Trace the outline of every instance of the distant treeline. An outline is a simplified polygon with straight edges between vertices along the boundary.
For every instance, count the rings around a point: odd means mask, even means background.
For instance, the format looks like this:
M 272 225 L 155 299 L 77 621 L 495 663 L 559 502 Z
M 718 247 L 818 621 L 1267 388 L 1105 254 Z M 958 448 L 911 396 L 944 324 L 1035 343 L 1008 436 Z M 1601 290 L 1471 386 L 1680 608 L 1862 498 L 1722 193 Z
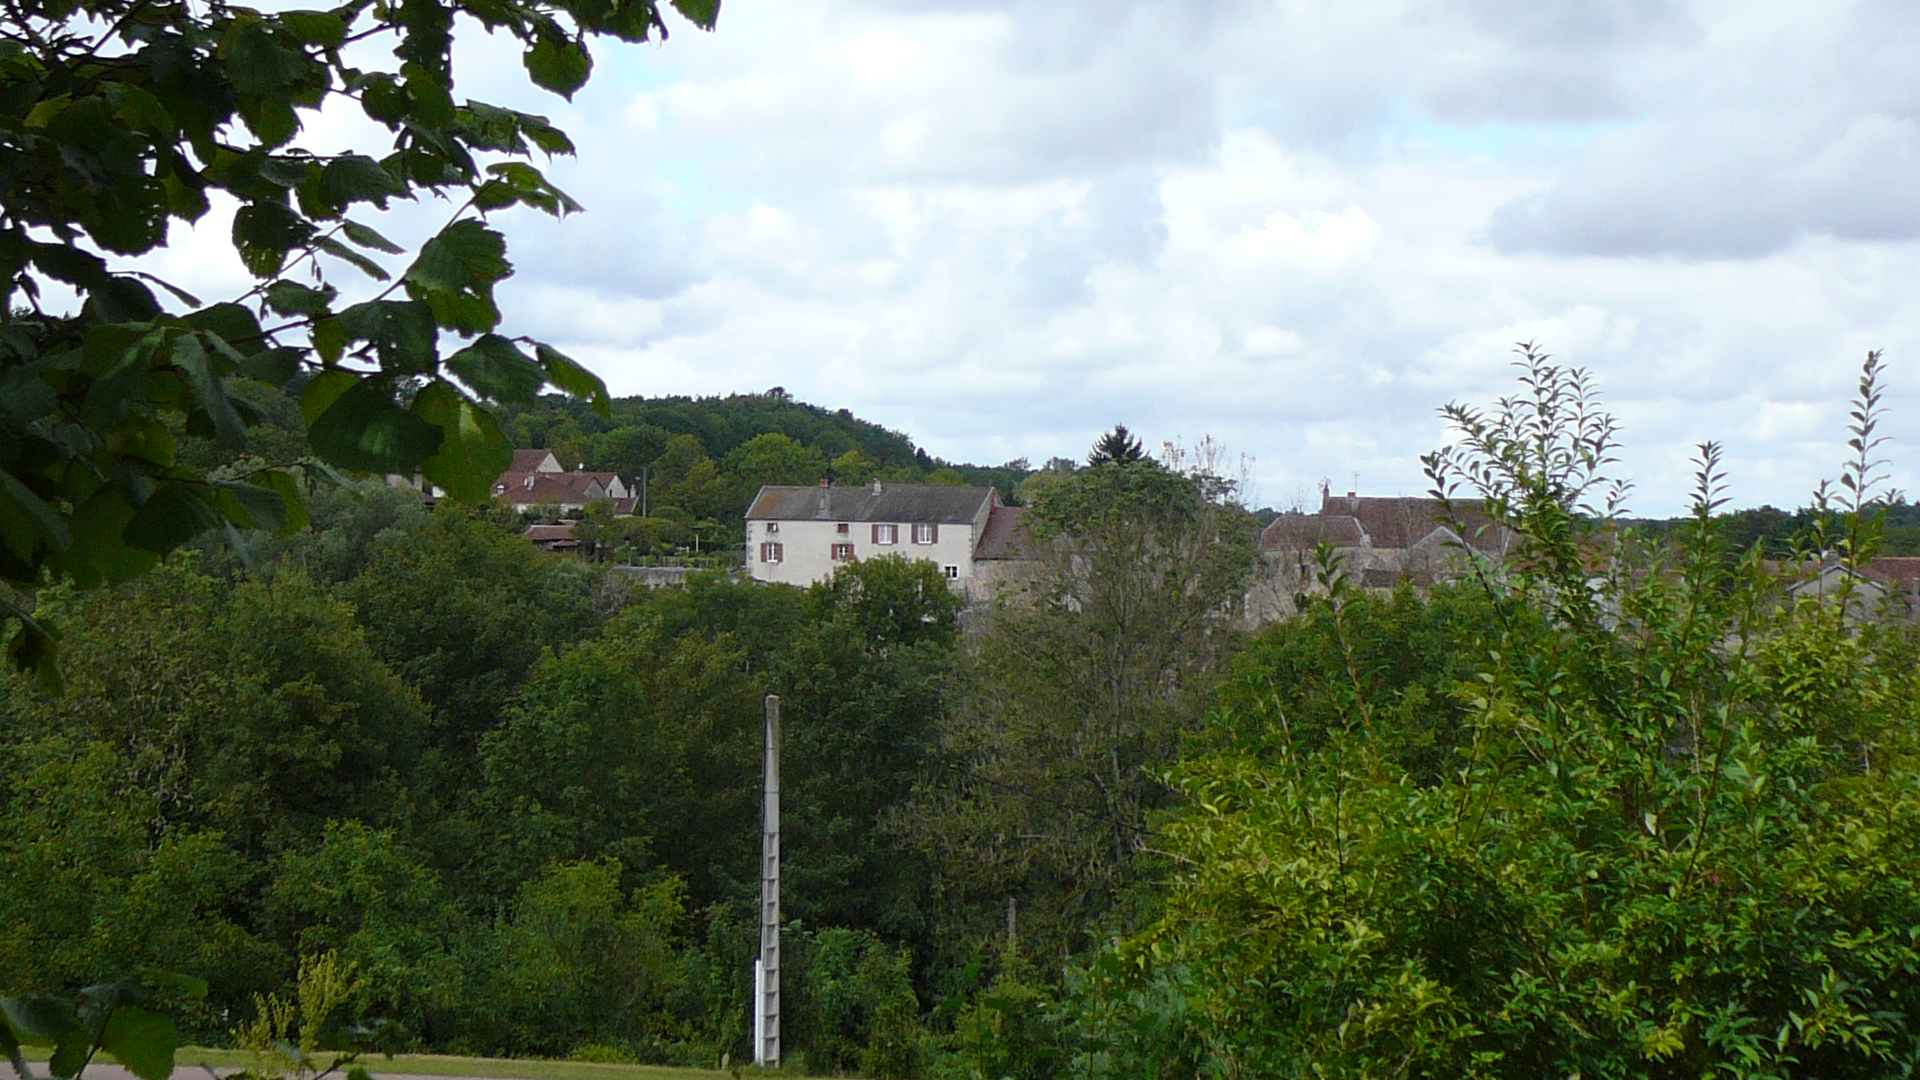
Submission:
M 1728 511 L 1717 515 L 1730 551 L 1743 553 L 1759 545 L 1764 558 L 1785 559 L 1804 553 L 1820 515 L 1812 505 L 1789 511 L 1765 505 L 1757 508 Z M 1920 555 L 1920 504 L 1909 503 L 1902 494 L 1876 504 L 1876 509 L 1884 512 L 1885 532 L 1880 547 L 1881 554 L 1896 556 Z M 1663 540 L 1676 536 L 1685 526 L 1687 518 L 1638 519 L 1627 523 L 1650 539 Z

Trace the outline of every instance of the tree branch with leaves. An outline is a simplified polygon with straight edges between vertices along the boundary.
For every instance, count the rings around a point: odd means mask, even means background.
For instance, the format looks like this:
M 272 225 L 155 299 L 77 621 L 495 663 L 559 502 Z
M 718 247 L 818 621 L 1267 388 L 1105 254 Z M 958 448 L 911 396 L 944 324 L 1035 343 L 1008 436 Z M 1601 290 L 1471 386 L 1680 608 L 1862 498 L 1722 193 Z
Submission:
M 457 97 L 452 44 L 462 21 L 519 40 L 529 80 L 568 99 L 588 81 L 593 37 L 639 42 L 667 36 L 656 0 L 354 0 L 329 9 L 265 11 L 212 0 L 18 0 L 0 8 L 0 583 L 25 591 L 64 577 L 85 588 L 136 577 L 185 540 L 218 528 L 293 531 L 304 525 L 303 489 L 348 473 L 419 473 L 457 499 L 480 499 L 512 454 L 488 407 L 529 400 L 549 386 L 607 407 L 603 383 L 551 345 L 504 333 L 493 289 L 513 271 L 492 213 L 520 205 L 559 217 L 579 209 L 533 162 L 575 150 L 569 138 L 542 116 Z M 167 243 L 170 227 L 204 220 L 218 199 L 234 203 L 230 243 L 256 285 L 240 297 L 208 304 L 132 264 Z M 311 458 L 224 475 L 186 467 L 178 457 L 181 436 L 211 438 L 238 456 L 260 415 L 230 384 L 253 379 L 299 394 Z M 367 212 L 432 197 L 458 207 L 396 275 L 380 259 L 408 253 L 367 223 Z M 356 108 L 390 137 L 379 150 L 320 153 L 299 145 L 301 129 L 324 109 Z M 15 664 L 55 677 L 53 633 L 13 602 L 7 651 Z M 347 304 L 330 277 L 343 266 L 387 285 L 371 299 Z M 719 0 L 671 0 L 694 26 L 713 27 Z

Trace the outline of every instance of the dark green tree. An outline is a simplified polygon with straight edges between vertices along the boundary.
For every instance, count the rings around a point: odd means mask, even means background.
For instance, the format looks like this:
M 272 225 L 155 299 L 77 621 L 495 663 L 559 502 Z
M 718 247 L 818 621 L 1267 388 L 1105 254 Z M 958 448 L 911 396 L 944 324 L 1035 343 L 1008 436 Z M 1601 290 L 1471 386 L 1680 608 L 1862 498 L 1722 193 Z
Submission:
M 939 856 L 950 900 L 970 897 L 980 921 L 956 911 L 948 934 L 983 936 L 996 930 L 1008 895 L 1020 901 L 1022 934 L 1034 954 L 1053 961 L 1134 916 L 1129 894 L 1142 879 L 1149 813 L 1169 800 L 1155 772 L 1172 764 L 1185 739 L 1195 732 L 1236 642 L 1236 615 L 1256 559 L 1251 522 L 1217 477 L 1177 474 L 1150 460 L 1087 468 L 1043 489 L 1026 519 L 1034 578 L 1025 592 L 996 606 L 967 653 L 942 743 L 953 771 L 927 788 L 912 820 L 923 845 Z
M 1139 439 L 1131 434 L 1125 424 L 1117 424 L 1114 428 L 1100 437 L 1095 443 L 1088 456 L 1088 466 L 1098 466 L 1108 464 L 1129 464 L 1144 460 L 1146 455 Z
M 617 858 L 636 875 L 665 867 L 683 877 L 701 904 L 725 897 L 742 881 L 753 880 L 760 704 L 760 689 L 744 672 L 744 657 L 730 634 L 709 637 L 697 632 L 667 638 L 643 609 L 610 622 L 601 634 L 540 665 L 516 697 L 501 726 L 484 739 L 482 808 L 488 841 L 472 860 L 490 882 L 509 889 L 555 859 Z
M 891 817 L 904 806 L 937 757 L 954 657 L 960 599 L 934 563 L 891 556 L 848 564 L 807 592 L 807 617 L 776 664 L 775 685 L 787 700 L 785 781 L 791 791 L 782 843 L 790 850 L 791 912 L 815 926 L 864 926 L 925 951 L 932 944 L 931 862 L 900 839 Z

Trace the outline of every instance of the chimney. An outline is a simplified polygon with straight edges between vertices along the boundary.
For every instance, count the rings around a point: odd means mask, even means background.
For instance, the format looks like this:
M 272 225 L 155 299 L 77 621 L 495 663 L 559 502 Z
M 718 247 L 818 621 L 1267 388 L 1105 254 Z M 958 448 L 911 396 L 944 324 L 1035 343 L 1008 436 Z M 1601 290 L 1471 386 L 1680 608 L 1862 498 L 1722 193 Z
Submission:
M 872 492 L 875 496 L 881 494 L 882 490 L 882 481 L 877 477 L 873 481 L 872 488 Z
M 1354 500 L 1357 496 L 1357 492 L 1350 489 L 1347 493 L 1347 498 L 1350 500 Z

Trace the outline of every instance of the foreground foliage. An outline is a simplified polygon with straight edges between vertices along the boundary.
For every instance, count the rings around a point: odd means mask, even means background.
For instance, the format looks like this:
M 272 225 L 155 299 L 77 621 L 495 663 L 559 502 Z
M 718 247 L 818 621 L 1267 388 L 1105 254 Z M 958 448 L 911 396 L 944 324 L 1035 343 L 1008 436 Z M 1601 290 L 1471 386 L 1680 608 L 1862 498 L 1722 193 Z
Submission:
M 1920 1058 L 1920 881 L 1920 759 L 1914 751 L 1914 645 L 1905 630 L 1863 620 L 1847 595 L 1792 603 L 1771 590 L 1757 562 L 1728 563 L 1716 521 L 1716 450 L 1704 447 L 1694 521 L 1678 547 L 1640 556 L 1600 531 L 1583 499 L 1598 491 L 1611 437 L 1578 375 L 1529 356 L 1526 394 L 1486 416 L 1458 411 L 1467 439 L 1434 469 L 1443 491 L 1463 474 L 1476 501 L 1523 537 L 1519 569 L 1473 586 L 1480 599 L 1434 599 L 1430 611 L 1469 601 L 1480 617 L 1448 620 L 1472 672 L 1407 672 L 1390 654 L 1419 642 L 1420 624 L 1336 581 L 1279 652 L 1326 657 L 1286 686 L 1261 685 L 1276 669 L 1249 668 L 1218 720 L 1232 748 L 1189 761 L 1170 774 L 1191 805 L 1162 835 L 1180 864 L 1162 921 L 1121 947 L 1090 1002 L 1122 1002 L 1175 972 L 1184 1019 L 1151 1049 L 1179 1051 L 1183 1073 L 1230 1076 L 1885 1076 L 1909 1072 Z M 1877 372 L 1870 360 L 1843 488 L 1850 500 L 1825 540 L 1846 559 L 1868 557 Z M 1114 1075 L 1137 1075 L 1124 1053 L 1097 1051 L 1087 1061 Z

